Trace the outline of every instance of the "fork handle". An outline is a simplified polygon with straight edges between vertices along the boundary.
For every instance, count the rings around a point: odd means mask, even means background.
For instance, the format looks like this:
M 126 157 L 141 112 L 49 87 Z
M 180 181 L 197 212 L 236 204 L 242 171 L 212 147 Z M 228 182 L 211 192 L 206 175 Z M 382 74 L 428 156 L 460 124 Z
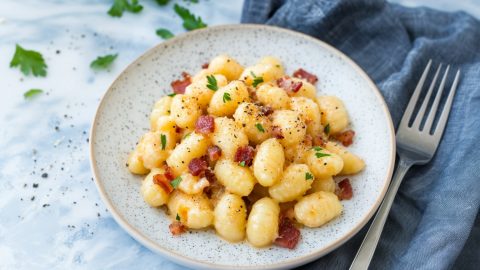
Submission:
M 382 203 L 355 257 L 349 269 L 352 270 L 367 270 L 373 256 L 387 218 L 396 194 L 401 183 L 406 173 L 413 164 L 411 161 L 400 158 L 399 163 L 390 185 Z

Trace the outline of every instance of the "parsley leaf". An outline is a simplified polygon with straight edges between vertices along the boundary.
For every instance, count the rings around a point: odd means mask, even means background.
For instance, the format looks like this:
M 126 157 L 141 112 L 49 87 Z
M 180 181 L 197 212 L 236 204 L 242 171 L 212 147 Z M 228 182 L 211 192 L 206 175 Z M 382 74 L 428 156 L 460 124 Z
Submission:
M 175 189 L 176 189 L 182 180 L 181 176 L 179 176 L 177 177 L 170 182 L 170 185 Z
M 325 157 L 328 156 L 332 156 L 329 154 L 324 153 L 320 152 L 324 149 L 318 146 L 314 146 L 316 147 L 313 147 L 313 150 L 317 151 L 316 152 L 315 154 L 317 158 Z
M 109 55 L 101 56 L 97 57 L 97 59 L 91 62 L 90 67 L 95 70 L 106 69 L 111 66 L 111 65 L 116 58 L 117 58 L 118 54 L 113 54 L 115 55 Z
M 217 91 L 218 89 L 218 87 L 216 79 L 214 76 L 215 75 L 208 75 L 207 78 L 207 82 L 208 80 L 207 86 L 206 84 L 207 88 L 208 88 L 213 91 Z
M 157 4 L 161 5 L 162 6 L 167 5 L 170 0 L 156 0 Z
M 263 82 L 264 82 L 263 77 L 257 77 L 253 72 L 252 70 L 251 72 L 250 72 L 254 79 L 253 80 L 252 86 L 255 87 L 259 84 Z
M 264 128 L 263 127 L 260 123 L 256 123 L 255 125 L 258 130 L 263 133 L 265 132 Z
M 326 133 L 328 135 L 330 131 L 330 126 L 328 122 L 327 124 L 324 128 L 325 135 Z
M 168 94 L 169 97 L 173 97 L 178 94 L 175 93 Z
M 114 0 L 114 2 L 110 9 L 109 8 L 108 14 L 113 17 L 122 17 L 124 11 L 128 11 L 134 13 L 139 13 L 143 8 L 143 6 L 138 3 L 138 0 Z
M 165 150 L 166 144 L 166 135 L 162 134 L 161 135 L 161 142 L 162 150 Z
M 313 180 L 313 175 L 311 173 L 307 172 L 305 175 L 305 179 L 308 180 Z
M 181 139 L 185 139 L 188 138 L 191 134 L 191 132 L 190 132 L 186 134 L 185 134 L 183 138 Z
M 246 166 L 246 162 L 244 161 L 242 161 L 238 164 L 242 167 L 245 167 Z
M 26 100 L 30 100 L 39 95 L 43 93 L 43 90 L 39 89 L 32 89 L 28 90 L 28 91 L 24 93 L 24 97 Z
M 193 30 L 207 27 L 207 25 L 202 21 L 201 17 L 195 17 L 195 15 L 191 13 L 188 9 L 177 4 L 175 4 L 174 7 L 175 12 L 183 19 L 183 27 L 187 30 Z
M 176 216 L 176 220 L 179 221 L 180 221 L 180 217 L 177 212 Z
M 227 101 L 231 101 L 231 97 L 229 93 L 225 92 L 223 96 L 223 102 L 226 103 Z
M 15 67 L 20 66 L 21 72 L 25 75 L 30 75 L 30 71 L 34 76 L 38 76 L 45 77 L 47 73 L 46 70 L 47 66 L 41 53 L 31 50 L 27 50 L 21 47 L 20 45 L 16 44 L 16 49 L 13 57 L 10 63 L 10 67 Z
M 174 36 L 174 34 L 170 31 L 166 29 L 162 28 L 160 28 L 156 30 L 156 34 L 162 38 L 166 40 L 167 39 L 173 38 Z

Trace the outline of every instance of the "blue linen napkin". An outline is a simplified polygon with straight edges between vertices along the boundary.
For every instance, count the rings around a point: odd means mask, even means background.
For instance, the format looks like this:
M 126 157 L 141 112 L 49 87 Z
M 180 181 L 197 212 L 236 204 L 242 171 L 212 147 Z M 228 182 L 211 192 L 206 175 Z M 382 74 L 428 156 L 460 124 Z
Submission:
M 435 156 L 431 162 L 423 166 L 414 166 L 405 177 L 395 201 L 371 265 L 371 269 L 448 269 L 454 267 L 460 269 L 473 269 L 480 266 L 480 241 L 478 228 L 479 220 L 475 221 L 480 206 L 480 147 L 478 141 L 480 137 L 480 22 L 464 12 L 450 13 L 441 12 L 426 8 L 408 8 L 378 0 L 267 0 L 261 1 L 245 0 L 242 18 L 242 23 L 263 23 L 288 28 L 314 36 L 336 47 L 357 62 L 370 76 L 380 89 L 389 107 L 395 126 L 397 126 L 422 71 L 431 57 L 436 65 L 441 62 L 453 65 L 454 69 L 461 68 L 462 75 L 445 133 Z M 302 269 L 348 269 L 366 232 L 367 225 L 360 233 L 335 251 L 317 261 L 302 267 Z M 473 226 L 474 232 L 469 239 Z

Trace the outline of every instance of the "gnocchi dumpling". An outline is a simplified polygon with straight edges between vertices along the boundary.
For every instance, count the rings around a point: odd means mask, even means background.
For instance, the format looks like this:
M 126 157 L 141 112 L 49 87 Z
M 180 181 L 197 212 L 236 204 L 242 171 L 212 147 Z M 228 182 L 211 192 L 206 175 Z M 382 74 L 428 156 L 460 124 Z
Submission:
M 246 86 L 244 82 L 236 80 L 231 82 L 225 86 L 218 89 L 213 95 L 210 101 L 208 109 L 208 113 L 217 116 L 229 116 L 233 115 L 238 106 L 243 102 L 249 101 L 249 94 Z
M 281 179 L 278 183 L 274 185 L 269 188 L 269 193 L 272 198 L 278 202 L 285 202 L 292 201 L 302 196 L 311 187 L 313 180 L 313 176 L 310 171 L 307 165 L 303 164 L 292 164 L 286 168 Z
M 249 140 L 255 144 L 259 144 L 270 137 L 271 123 L 269 119 L 261 112 L 261 108 L 257 105 L 252 103 L 245 102 L 240 105 L 236 110 L 233 116 L 237 124 L 242 127 Z
M 311 188 L 308 192 L 308 193 L 312 193 L 320 191 L 333 192 L 331 193 L 335 192 L 336 186 L 335 182 L 333 178 L 334 177 L 328 176 L 330 177 L 322 178 L 317 178 L 314 180 L 313 181 Z
M 218 234 L 223 238 L 231 242 L 237 242 L 242 240 L 245 238 L 247 218 L 247 211 L 245 203 L 242 198 L 238 195 L 235 194 L 225 193 L 218 202 L 215 208 L 214 213 L 214 226 Z
M 298 201 L 294 208 L 295 219 L 299 222 L 308 227 L 319 227 L 330 221 L 341 214 L 343 208 L 338 198 L 334 193 L 322 191 L 318 191 L 304 197 Z
M 209 145 L 209 139 L 194 132 L 184 138 L 180 144 L 176 146 L 169 156 L 166 161 L 173 171 L 175 175 L 180 175 L 184 172 L 188 170 L 188 166 L 191 160 L 195 158 L 199 158 L 205 154 Z
M 196 98 L 199 105 L 202 109 L 206 109 L 209 104 L 212 97 L 216 90 L 208 88 L 209 83 L 206 76 L 202 77 L 204 78 L 200 78 L 195 82 L 186 87 L 185 91 L 185 95 L 191 96 Z M 227 79 L 222 75 L 217 74 L 211 75 L 215 80 L 217 87 L 222 87 L 227 85 Z
M 224 157 L 233 160 L 235 154 L 238 148 L 248 145 L 248 138 L 241 127 L 236 124 L 234 120 L 224 117 L 214 119 L 215 129 L 212 138 L 212 143 L 217 146 L 221 148 L 223 158 Z
M 307 134 L 312 135 L 310 136 L 315 136 L 323 132 L 323 127 L 321 123 L 320 110 L 317 104 L 312 100 L 308 98 L 302 97 L 292 97 L 290 104 L 291 110 L 295 111 L 300 114 L 301 119 L 306 123 L 307 127 Z
M 259 145 L 253 164 L 253 169 L 254 175 L 260 185 L 265 186 L 271 186 L 277 183 L 280 179 L 282 175 L 283 171 L 283 167 L 285 162 L 284 151 L 282 146 L 276 138 L 272 138 L 265 141 Z
M 299 113 L 294 111 L 288 110 L 278 110 L 273 113 L 273 119 L 272 124 L 280 129 L 283 137 L 283 139 L 280 139 L 280 143 L 285 147 L 291 146 L 300 143 L 304 138 L 306 134 L 306 124 L 302 120 Z
M 256 91 L 256 96 L 259 102 L 263 103 L 262 104 L 270 106 L 273 110 L 289 109 L 290 105 L 290 98 L 285 90 L 279 87 L 278 87 L 271 83 L 265 83 L 260 85 Z
M 349 120 L 347 112 L 342 101 L 338 98 L 334 96 L 321 96 L 317 98 L 317 103 L 319 106 L 321 114 L 321 122 L 323 126 L 329 125 L 330 134 L 335 134 L 340 132 L 346 128 L 349 124 Z
M 157 118 L 156 122 L 152 124 L 152 131 L 158 131 L 171 132 L 175 133 L 176 131 L 177 126 L 173 118 L 169 115 L 162 115 Z
M 153 109 L 150 115 L 150 122 L 151 128 L 154 132 L 156 130 L 156 126 L 157 120 L 160 116 L 166 116 L 170 115 L 170 109 L 172 101 L 172 97 L 168 96 L 163 96 L 165 97 L 160 98 L 155 104 Z
M 355 174 L 363 170 L 365 166 L 365 163 L 361 158 L 347 150 L 346 148 L 337 143 L 329 141 L 328 143 L 327 141 L 325 148 L 331 152 L 339 155 L 343 160 L 344 165 L 340 173 L 341 175 Z
M 134 174 L 138 174 L 140 175 L 147 174 L 150 170 L 144 167 L 143 161 L 137 147 L 134 151 L 131 152 L 128 158 L 127 162 L 127 166 L 130 172 Z
M 177 220 L 189 228 L 195 229 L 199 229 L 207 227 L 213 224 L 214 216 L 211 203 L 206 195 L 202 193 L 190 195 L 182 192 L 178 190 L 174 190 L 170 195 L 170 198 L 168 202 L 168 209 L 170 213 L 172 220 Z
M 240 76 L 240 79 L 246 82 L 247 85 L 251 85 L 258 84 L 262 82 L 269 82 L 280 78 L 284 76 L 284 71 L 281 61 L 273 57 L 265 57 L 260 60 L 256 65 L 252 66 L 246 68 Z
M 160 167 L 167 158 L 171 150 L 175 147 L 176 143 L 176 135 L 171 132 L 155 131 L 157 132 L 149 132 L 145 134 L 139 143 L 138 148 L 139 154 L 143 162 L 144 167 L 149 169 L 156 168 Z
M 238 79 L 242 73 L 245 68 L 241 65 L 234 59 L 227 55 L 219 55 L 210 61 L 207 71 L 216 74 L 222 74 L 230 81 Z
M 293 78 L 290 79 L 294 81 L 295 82 L 302 82 L 302 85 L 298 92 L 289 92 L 289 95 L 292 97 L 305 97 L 310 99 L 315 100 L 317 91 L 315 86 L 305 80 L 293 77 Z
M 204 177 L 200 178 L 199 176 L 193 176 L 192 174 L 188 173 L 183 173 L 180 177 L 181 180 L 178 186 L 178 189 L 187 194 L 195 194 L 202 193 L 204 189 L 210 185 L 209 181 Z
M 153 207 L 158 207 L 163 205 L 167 203 L 169 198 L 169 194 L 163 188 L 158 185 L 154 183 L 153 179 L 155 175 L 164 173 L 164 170 L 159 168 L 153 168 L 149 174 L 145 178 L 142 182 L 141 189 L 141 193 L 146 203 Z
M 196 97 L 180 94 L 178 94 L 173 97 L 170 109 L 172 118 L 180 128 L 184 128 L 188 129 L 194 127 L 197 120 L 202 114 L 201 108 Z
M 278 234 L 278 226 L 280 210 L 279 204 L 269 197 L 266 197 L 261 199 L 254 203 L 250 212 L 247 223 L 247 227 L 246 232 L 248 241 L 253 245 L 259 247 L 265 246 L 270 244 L 277 238 Z
M 316 178 L 324 178 L 336 175 L 340 173 L 343 168 L 344 163 L 342 158 L 338 155 L 331 152 L 323 148 L 317 146 L 314 147 L 306 153 L 306 162 L 308 166 L 313 173 Z
M 226 190 L 232 193 L 236 194 L 240 196 L 248 196 L 251 192 L 256 182 L 254 176 L 249 168 L 243 167 L 232 161 L 228 159 L 222 159 L 217 162 L 214 169 L 215 176 L 220 183 L 225 186 Z

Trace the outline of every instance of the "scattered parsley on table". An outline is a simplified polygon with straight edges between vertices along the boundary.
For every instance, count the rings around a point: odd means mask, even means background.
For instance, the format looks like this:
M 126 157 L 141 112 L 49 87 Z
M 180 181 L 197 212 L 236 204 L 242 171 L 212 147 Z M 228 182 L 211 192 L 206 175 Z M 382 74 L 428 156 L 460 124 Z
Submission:
M 156 30 L 156 34 L 160 37 L 166 40 L 167 39 L 173 38 L 174 36 L 174 34 L 170 31 L 164 28 L 160 28 Z
M 122 17 L 123 13 L 126 11 L 134 13 L 138 13 L 143 10 L 143 6 L 138 3 L 138 0 L 114 0 L 114 1 L 111 7 L 108 12 L 109 15 L 113 17 Z
M 32 89 L 28 90 L 28 91 L 24 93 L 24 97 L 26 100 L 30 100 L 43 93 L 44 91 L 40 89 Z
M 90 67 L 95 70 L 100 70 L 109 68 L 116 58 L 117 58 L 118 54 L 113 54 L 102 56 L 97 57 L 97 59 L 91 62 Z
M 47 66 L 41 53 L 31 50 L 27 50 L 21 47 L 20 45 L 16 44 L 16 49 L 13 57 L 10 63 L 10 67 L 20 67 L 21 72 L 25 75 L 29 75 L 31 72 L 35 76 L 45 77 L 47 73 L 46 70 Z
M 197 16 L 197 17 L 193 14 L 188 9 L 177 4 L 174 5 L 174 10 L 183 20 L 183 27 L 187 30 L 193 30 L 207 27 L 207 24 L 205 24 L 200 16 Z

